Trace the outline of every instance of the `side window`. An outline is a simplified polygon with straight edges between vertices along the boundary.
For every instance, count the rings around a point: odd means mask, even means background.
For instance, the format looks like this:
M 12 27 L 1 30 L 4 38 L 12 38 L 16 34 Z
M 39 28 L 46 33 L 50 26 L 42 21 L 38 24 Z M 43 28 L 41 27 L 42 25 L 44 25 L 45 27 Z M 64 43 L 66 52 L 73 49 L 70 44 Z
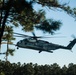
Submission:
M 25 41 L 25 46 L 27 44 Z

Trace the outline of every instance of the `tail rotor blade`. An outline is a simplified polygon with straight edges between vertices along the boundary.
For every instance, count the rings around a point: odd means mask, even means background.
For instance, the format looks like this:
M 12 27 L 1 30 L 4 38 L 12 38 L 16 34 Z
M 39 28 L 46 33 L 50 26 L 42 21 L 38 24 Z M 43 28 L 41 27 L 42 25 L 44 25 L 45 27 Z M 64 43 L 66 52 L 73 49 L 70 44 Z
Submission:
M 76 38 L 74 34 L 72 34 L 72 37 L 75 39 Z

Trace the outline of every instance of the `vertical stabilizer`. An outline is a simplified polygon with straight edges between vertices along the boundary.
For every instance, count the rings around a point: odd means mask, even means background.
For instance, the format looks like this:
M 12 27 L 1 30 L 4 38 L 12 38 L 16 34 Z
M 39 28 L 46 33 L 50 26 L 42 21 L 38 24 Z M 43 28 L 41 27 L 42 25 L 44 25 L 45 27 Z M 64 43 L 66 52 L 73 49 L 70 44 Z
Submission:
M 68 49 L 72 49 L 76 42 L 76 39 L 72 40 L 74 41 L 71 41 L 67 47 Z

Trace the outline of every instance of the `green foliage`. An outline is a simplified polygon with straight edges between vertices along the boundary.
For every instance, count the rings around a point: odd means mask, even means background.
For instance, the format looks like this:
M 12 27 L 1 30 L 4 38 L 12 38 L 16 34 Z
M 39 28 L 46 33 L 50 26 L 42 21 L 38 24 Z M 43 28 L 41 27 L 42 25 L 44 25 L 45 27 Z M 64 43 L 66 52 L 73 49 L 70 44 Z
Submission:
M 49 9 L 49 10 L 53 9 L 57 10 L 55 9 L 59 9 L 63 10 L 68 14 L 74 17 L 75 19 L 76 17 L 76 8 L 71 8 L 71 6 L 67 6 L 69 5 L 67 3 L 63 3 L 63 4 L 58 1 L 60 0 L 12 0 L 12 4 L 10 1 L 11 0 L 6 0 L 4 4 L 3 5 L 3 1 L 1 0 L 0 1 L 0 10 L 3 10 L 1 11 L 0 12 L 4 12 L 5 13 L 8 8 L 9 7 L 11 7 L 9 13 L 8 17 L 9 19 L 9 20 L 5 22 L 11 23 L 14 25 L 12 26 L 17 26 L 18 28 L 19 25 L 22 26 L 22 30 L 27 31 L 33 31 L 35 27 L 38 29 L 42 30 L 43 32 L 54 33 L 54 31 L 58 30 L 60 27 L 59 27 L 61 23 L 60 21 L 51 20 L 50 18 L 51 22 L 55 22 L 53 23 L 53 27 L 51 27 L 51 26 L 47 24 L 48 20 L 49 19 L 46 19 L 45 13 L 44 9 L 40 9 L 38 12 L 34 10 L 36 9 L 33 8 L 34 4 L 42 5 L 40 6 L 45 7 L 47 6 Z M 4 15 L 4 13 L 2 16 L 2 20 Z M 8 6 L 9 4 L 10 6 Z M 44 24 L 44 28 L 43 26 Z
M 15 39 L 13 35 L 13 27 L 11 26 L 5 26 L 4 34 L 2 38 L 2 42 L 5 41 L 7 45 L 7 48 L 5 54 L 5 59 L 7 62 L 8 58 L 9 55 L 13 56 L 14 54 L 15 49 L 13 49 L 9 48 L 9 45 L 14 43 L 12 43 L 12 40 L 16 40 Z
M 8 51 L 6 51 L 6 55 L 8 56 L 9 55 L 13 56 L 14 54 L 15 49 L 8 49 Z
M 13 27 L 11 26 L 5 26 L 4 34 L 3 39 L 4 40 L 8 41 L 9 43 L 11 40 L 15 40 L 15 39 L 13 35 Z
M 16 63 L 11 63 L 7 61 L 8 62 L 2 61 L 0 59 L 0 75 L 76 75 L 76 64 L 73 64 L 70 66 L 69 65 L 71 64 L 71 63 L 67 66 L 69 66 L 69 67 L 66 67 L 65 64 L 62 68 L 56 63 L 54 63 L 50 65 L 45 64 L 47 65 L 38 65 L 37 63 L 35 64 L 31 63 L 27 63 L 26 65 L 26 63 L 22 64 L 20 62 Z
M 65 64 L 62 68 L 62 72 L 61 70 L 62 74 L 62 75 L 66 75 L 67 74 L 67 70 L 68 70 Z
M 4 72 L 1 72 L 0 75 L 5 75 Z
M 42 30 L 44 32 L 48 32 L 53 34 L 55 32 L 53 31 L 59 30 L 61 26 L 61 22 L 59 21 L 55 21 L 52 19 L 48 19 L 44 21 L 40 24 L 36 26 L 36 28 Z

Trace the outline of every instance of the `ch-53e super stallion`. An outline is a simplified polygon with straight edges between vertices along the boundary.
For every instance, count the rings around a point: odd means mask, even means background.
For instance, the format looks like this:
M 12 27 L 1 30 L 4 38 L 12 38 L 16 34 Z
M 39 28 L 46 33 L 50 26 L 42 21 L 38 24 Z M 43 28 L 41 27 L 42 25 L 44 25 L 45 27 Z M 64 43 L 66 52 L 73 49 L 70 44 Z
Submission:
M 18 50 L 19 46 L 21 48 L 26 48 L 35 50 L 39 51 L 40 54 L 43 50 L 44 51 L 48 52 L 53 53 L 54 50 L 61 49 L 66 49 L 71 51 L 71 50 L 75 44 L 76 43 L 76 39 L 73 39 L 67 46 L 57 45 L 59 44 L 50 43 L 47 41 L 37 39 L 40 38 L 47 38 L 49 37 L 44 37 L 38 36 L 40 37 L 36 36 L 33 32 L 33 36 L 30 36 L 18 33 L 13 33 L 19 35 L 16 37 L 24 37 L 25 39 L 18 41 L 16 45 Z

